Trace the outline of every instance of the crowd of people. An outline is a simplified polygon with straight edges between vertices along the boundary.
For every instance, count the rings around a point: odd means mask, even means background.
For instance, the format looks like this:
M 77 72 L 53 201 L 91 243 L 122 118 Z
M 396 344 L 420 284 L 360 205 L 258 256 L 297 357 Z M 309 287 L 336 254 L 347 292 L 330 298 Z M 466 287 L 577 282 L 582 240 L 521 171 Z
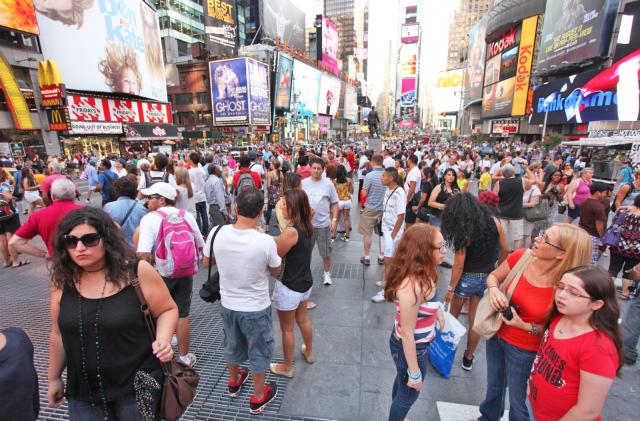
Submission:
M 307 365 L 315 362 L 313 327 L 308 311 L 317 306 L 310 300 L 314 283 L 311 266 L 314 247 L 321 257 L 323 286 L 332 286 L 332 252 L 336 241 L 348 242 L 355 227 L 363 240 L 362 266 L 385 266 L 373 302 L 393 302 L 396 315 L 390 326 L 389 350 L 397 370 L 388 420 L 404 420 L 424 384 L 430 343 L 445 324 L 442 301 L 449 303 L 451 316 L 468 319 L 468 335 L 462 357 L 462 369 L 473 370 L 476 350 L 483 336 L 486 340 L 487 386 L 479 420 L 498 421 L 503 415 L 508 392 L 511 420 L 598 419 L 609 391 L 624 362 L 635 365 L 640 328 L 640 300 L 636 281 L 640 278 L 640 170 L 627 163 L 616 185 L 595 181 L 586 157 L 524 144 L 496 144 L 490 153 L 482 153 L 488 146 L 461 142 L 386 141 L 379 153 L 360 143 L 309 148 L 271 144 L 237 154 L 222 147 L 206 151 L 179 151 L 170 156 L 159 153 L 134 158 L 85 156 L 0 163 L 0 251 L 6 270 L 31 263 L 19 255 L 48 259 L 51 278 L 51 339 L 47 385 L 49 405 L 58 408 L 66 397 L 70 419 L 157 420 L 163 380 L 162 364 L 175 357 L 186 366 L 197 366 L 197 355 L 191 351 L 189 319 L 194 277 L 202 267 L 218 273 L 229 397 L 236 398 L 251 377 L 250 413 L 259 414 L 278 394 L 276 382 L 266 382 L 266 373 L 292 378 L 295 374 L 296 325 L 302 334 L 300 353 Z M 36 371 L 23 371 L 21 385 L 8 392 L 4 414 L 38 414 Z M 21 348 L 34 354 L 28 338 L 18 329 L 0 333 L 0 355 Z M 138 282 L 156 323 L 155 338 L 149 338 L 135 287 Z M 475 330 L 482 308 L 491 310 L 499 326 L 490 336 Z M 285 362 L 274 363 L 273 308 L 278 318 Z M 634 297 L 619 329 L 620 301 Z M 77 180 L 87 181 L 88 193 L 81 196 Z M 437 295 L 440 282 L 449 282 L 444 297 Z M 609 258 L 608 271 L 599 266 L 605 253 Z M 612 280 L 623 278 L 619 294 Z M 99 207 L 90 200 L 95 193 L 101 197 Z M 444 277 L 438 266 L 451 269 L 450 276 Z M 25 365 L 23 351 L 14 363 Z M 31 240 L 40 235 L 45 247 Z

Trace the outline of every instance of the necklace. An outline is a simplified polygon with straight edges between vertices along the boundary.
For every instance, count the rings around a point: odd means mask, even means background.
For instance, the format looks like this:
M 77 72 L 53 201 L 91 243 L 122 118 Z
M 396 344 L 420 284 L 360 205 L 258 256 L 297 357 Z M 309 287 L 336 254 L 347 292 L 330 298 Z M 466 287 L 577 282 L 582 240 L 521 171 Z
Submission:
M 84 272 L 89 273 L 96 273 L 101 271 L 104 270 L 104 269 L 106 265 L 98 269 L 94 270 L 83 269 Z
M 99 322 L 102 304 L 106 288 L 107 281 L 105 279 L 97 309 L 94 324 L 95 343 L 96 355 L 96 377 L 103 408 L 104 417 L 104 421 L 108 421 L 108 414 L 106 394 L 103 386 L 100 368 L 100 351 L 99 328 Z M 81 369 L 83 377 L 88 386 L 90 402 L 93 409 L 96 406 L 91 389 L 91 384 L 89 380 L 89 376 L 87 371 L 84 331 L 82 298 L 80 284 L 79 282 L 77 285 L 78 301 L 78 316 L 80 343 L 81 359 Z

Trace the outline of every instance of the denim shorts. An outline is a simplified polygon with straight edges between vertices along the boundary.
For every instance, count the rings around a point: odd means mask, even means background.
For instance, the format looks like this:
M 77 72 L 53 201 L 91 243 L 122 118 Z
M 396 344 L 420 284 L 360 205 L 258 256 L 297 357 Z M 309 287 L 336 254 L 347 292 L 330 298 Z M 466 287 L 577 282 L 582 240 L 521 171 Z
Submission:
M 454 292 L 456 295 L 462 298 L 468 298 L 475 295 L 482 297 L 486 288 L 486 280 L 489 273 L 475 273 L 463 272 L 457 285 Z
M 254 312 L 240 312 L 221 307 L 221 314 L 223 322 L 224 338 L 224 356 L 228 363 L 240 365 L 249 359 L 251 371 L 255 373 L 266 373 L 269 369 L 269 364 L 272 358 L 274 341 L 272 322 L 272 313 L 271 306 L 263 310 Z

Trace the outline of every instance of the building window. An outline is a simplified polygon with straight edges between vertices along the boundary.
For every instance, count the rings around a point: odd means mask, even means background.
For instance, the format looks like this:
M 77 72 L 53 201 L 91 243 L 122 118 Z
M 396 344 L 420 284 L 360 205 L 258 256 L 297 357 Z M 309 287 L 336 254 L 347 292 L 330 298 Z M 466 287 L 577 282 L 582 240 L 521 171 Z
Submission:
M 196 94 L 196 100 L 198 104 L 208 104 L 209 100 L 209 94 L 204 92 L 203 92 Z
M 192 94 L 188 93 L 184 94 L 177 94 L 176 97 L 176 105 L 191 105 L 192 103 Z

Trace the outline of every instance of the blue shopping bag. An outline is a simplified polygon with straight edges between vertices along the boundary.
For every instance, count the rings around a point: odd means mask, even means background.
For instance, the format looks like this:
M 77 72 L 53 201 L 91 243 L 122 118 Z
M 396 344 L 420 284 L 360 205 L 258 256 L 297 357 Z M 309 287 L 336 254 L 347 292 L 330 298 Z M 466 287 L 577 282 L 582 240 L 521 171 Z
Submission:
M 456 318 L 451 315 L 445 305 L 445 327 L 441 330 L 436 329 L 436 334 L 428 349 L 428 354 L 429 360 L 434 369 L 443 377 L 449 379 L 451 371 L 455 357 L 457 346 L 461 339 L 466 333 L 466 329 Z

